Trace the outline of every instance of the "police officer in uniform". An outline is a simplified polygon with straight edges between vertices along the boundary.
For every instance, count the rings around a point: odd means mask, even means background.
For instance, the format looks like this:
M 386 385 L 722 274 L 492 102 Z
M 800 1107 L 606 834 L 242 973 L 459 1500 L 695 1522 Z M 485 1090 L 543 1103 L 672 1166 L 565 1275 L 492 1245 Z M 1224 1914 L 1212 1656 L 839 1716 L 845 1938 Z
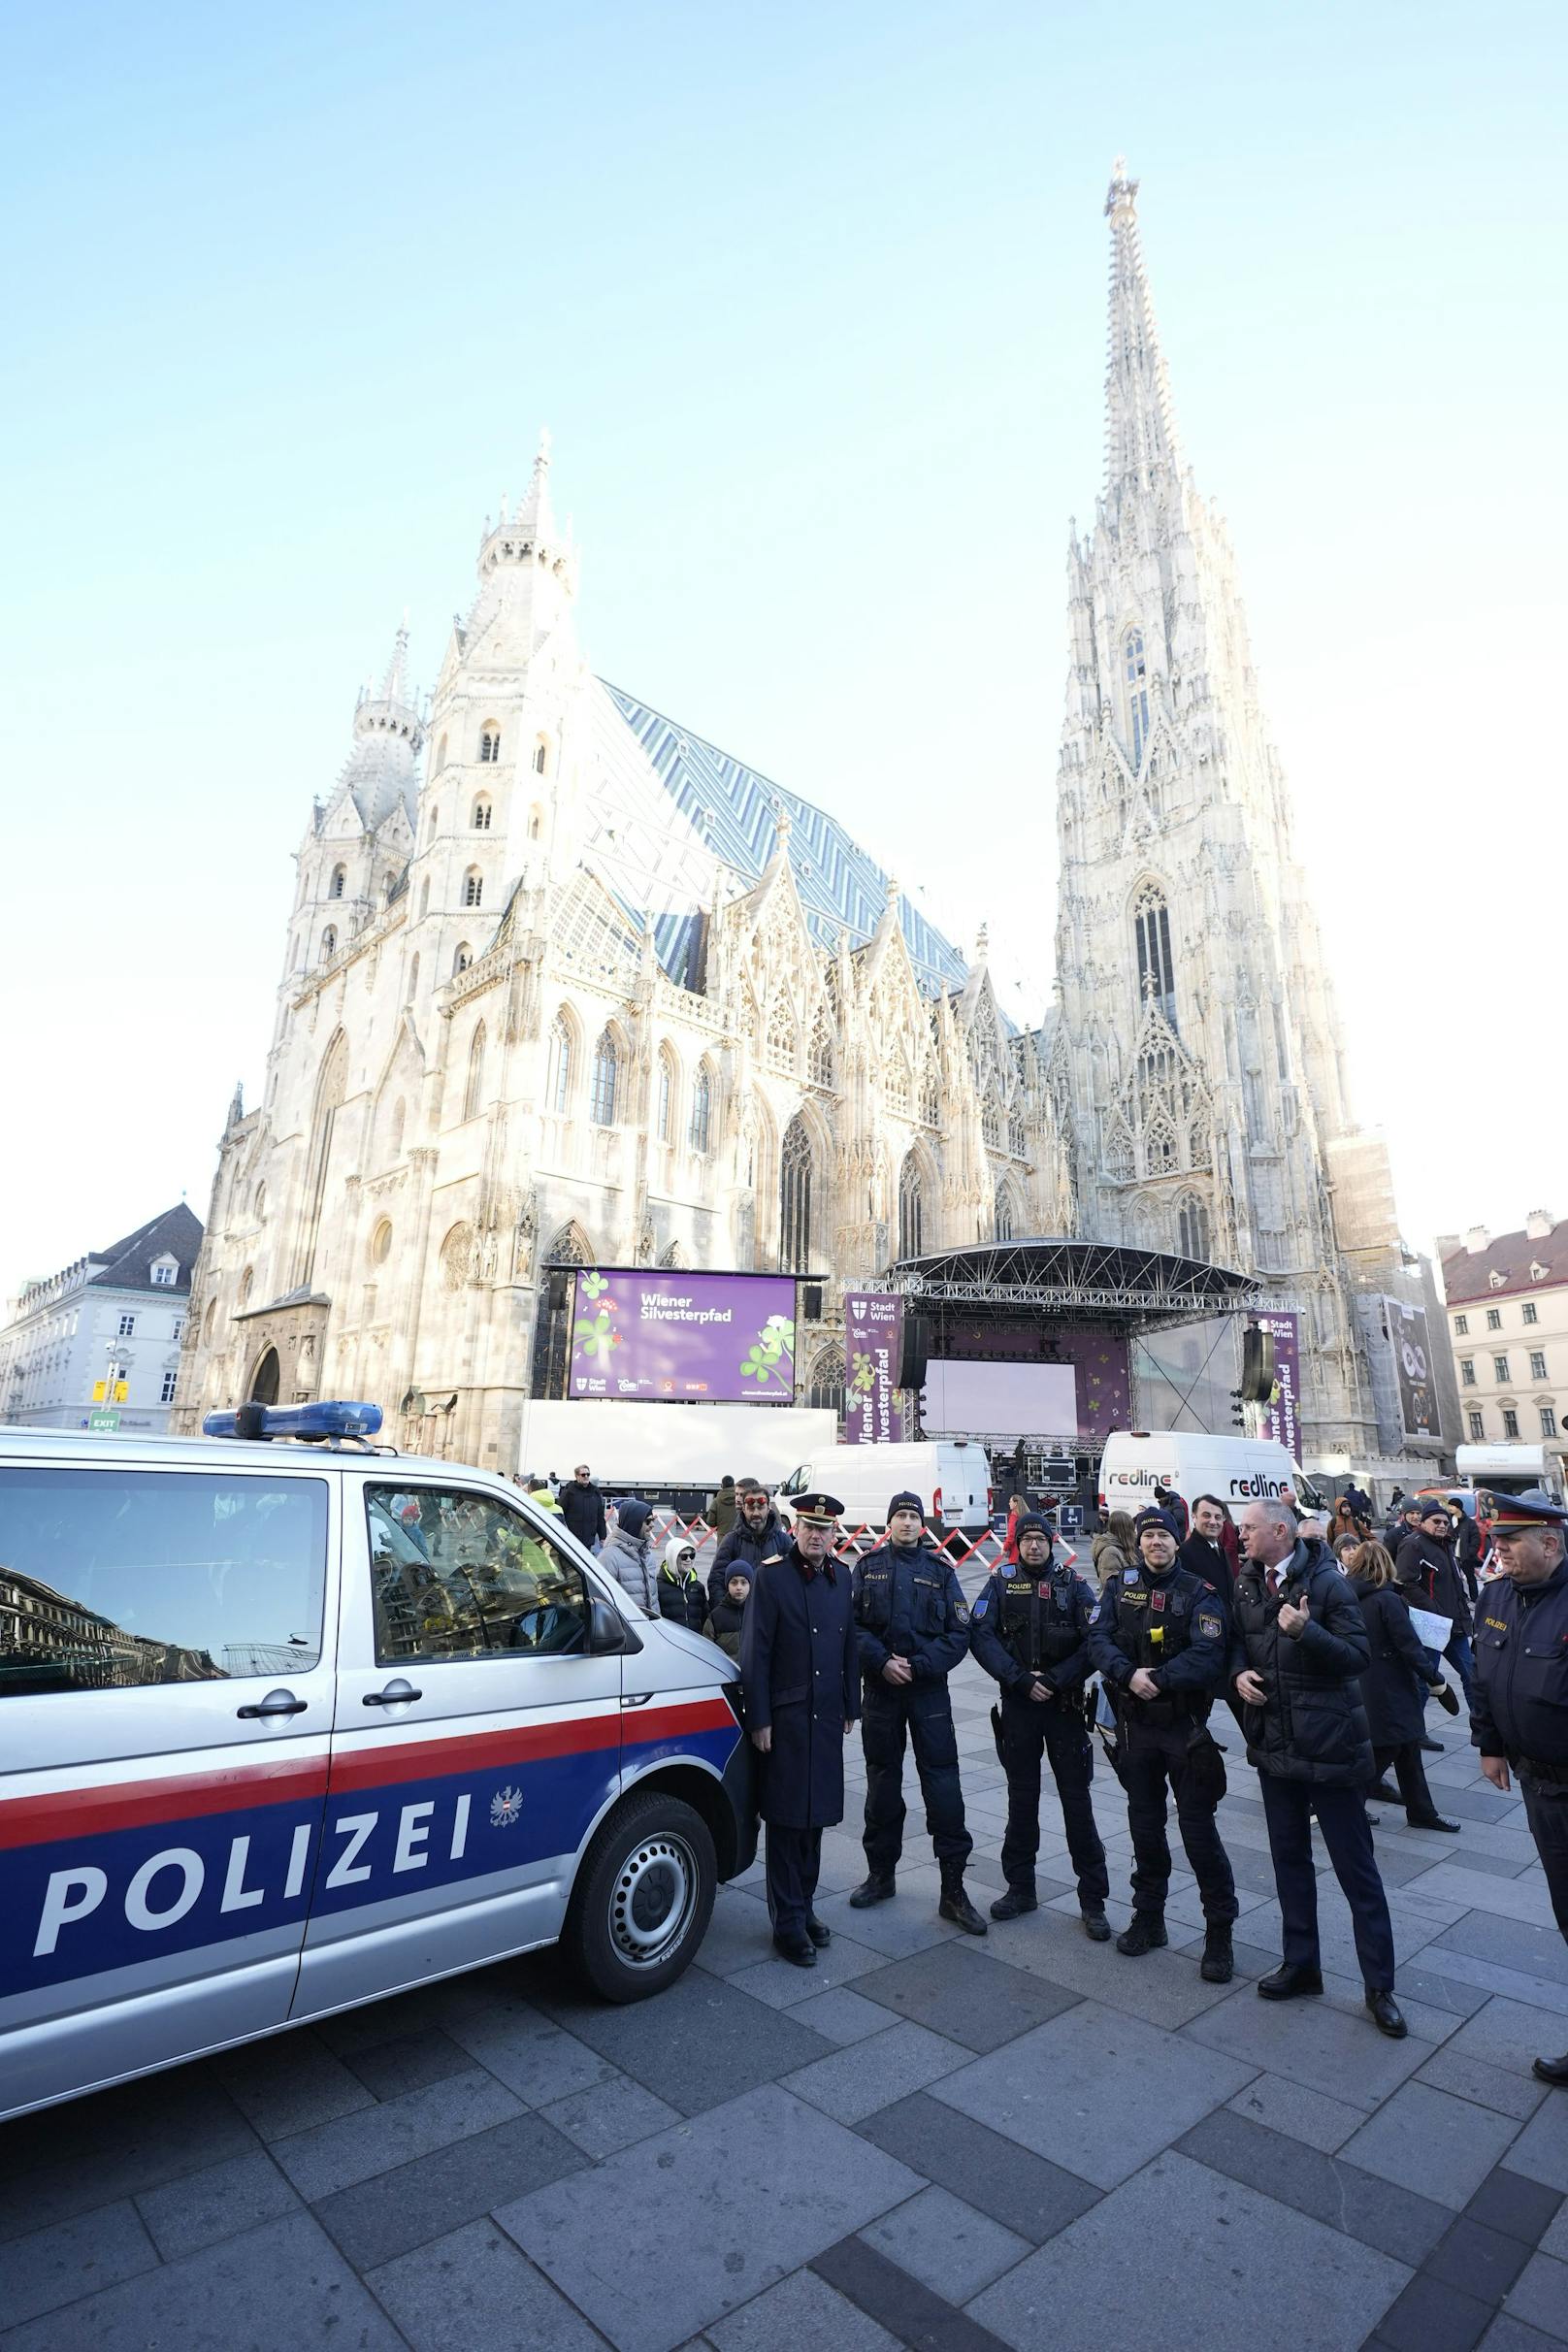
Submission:
M 966 1830 L 947 1677 L 968 1651 L 969 1613 L 955 1569 L 945 1555 L 924 1542 L 924 1509 L 917 1494 L 901 1490 L 889 1501 L 887 1543 L 862 1558 L 854 1573 L 854 1609 L 864 1687 L 862 1715 L 866 1784 L 864 1841 L 868 1875 L 848 1898 L 853 1909 L 865 1909 L 893 1897 L 905 1819 L 902 1774 L 906 1736 L 912 1748 L 941 1878 L 939 1916 L 979 1937 L 987 1926 L 964 1892 L 964 1874 L 974 1842 Z
M 1145 1509 L 1135 1520 L 1139 1563 L 1105 1584 L 1091 1629 L 1091 1655 L 1111 1692 L 1118 1718 L 1120 1762 L 1134 1850 L 1132 1921 L 1117 1941 L 1118 1951 L 1135 1957 L 1167 1944 L 1163 1915 L 1171 1865 L 1166 1830 L 1166 1783 L 1175 1797 L 1182 1841 L 1202 1898 L 1207 1935 L 1199 1973 L 1207 1982 L 1227 1983 L 1233 1975 L 1232 1928 L 1238 1910 L 1232 1871 L 1215 1823 L 1224 1769 L 1206 1730 L 1207 1715 L 1227 1657 L 1223 1607 L 1214 1589 L 1178 1562 L 1176 1540 L 1162 1512 Z
M 760 1562 L 742 1628 L 740 1665 L 747 1728 L 762 1758 L 760 1810 L 767 1826 L 766 1879 L 775 1948 L 798 1967 L 812 1968 L 832 1933 L 813 1911 L 823 1828 L 842 1820 L 844 1798 L 843 1743 L 859 1714 L 859 1666 L 849 1572 L 833 1559 L 834 1534 L 842 1506 L 834 1497 L 819 1492 L 798 1500 L 794 1541 L 784 1539 Z
M 1086 1684 L 1091 1669 L 1089 1635 L 1096 1598 L 1091 1586 L 1066 1562 L 1055 1560 L 1049 1524 L 1039 1513 L 1023 1514 L 1016 1528 L 1018 1563 L 995 1569 L 971 1616 L 970 1648 L 979 1664 L 1001 1685 L 997 1743 L 1008 1784 L 1008 1820 L 1001 1857 L 1008 1888 L 990 1908 L 993 1919 L 1007 1920 L 1037 1908 L 1034 1871 L 1038 1849 L 1042 1753 L 1049 1756 L 1077 1881 L 1083 1926 L 1091 1941 L 1108 1942 L 1111 1931 L 1104 1912 L 1109 1889 L 1107 1863 L 1090 1799 L 1094 1748 L 1086 1721 Z
M 1568 1515 L 1538 1489 L 1519 1495 L 1482 1493 L 1477 1500 L 1503 1573 L 1482 1585 L 1477 1617 L 1472 1733 L 1486 1780 L 1501 1792 L 1509 1791 L 1511 1770 L 1518 1775 L 1528 1826 L 1537 1847 L 1559 1930 L 1568 1941 Z M 1567 2053 L 1533 2060 L 1533 2072 L 1539 2079 L 1568 2089 Z

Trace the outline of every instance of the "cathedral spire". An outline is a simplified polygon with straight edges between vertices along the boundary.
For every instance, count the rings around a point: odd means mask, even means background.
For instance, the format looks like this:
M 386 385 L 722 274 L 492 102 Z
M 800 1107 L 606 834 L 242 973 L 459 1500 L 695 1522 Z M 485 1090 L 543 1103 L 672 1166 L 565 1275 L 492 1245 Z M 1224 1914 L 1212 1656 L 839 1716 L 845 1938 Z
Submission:
M 1108 353 L 1106 387 L 1106 490 L 1112 496 L 1126 484 L 1147 486 L 1157 470 L 1181 471 L 1182 458 L 1168 380 L 1141 249 L 1136 213 L 1137 180 L 1128 178 L 1124 156 L 1115 161 L 1103 211 L 1112 227 Z

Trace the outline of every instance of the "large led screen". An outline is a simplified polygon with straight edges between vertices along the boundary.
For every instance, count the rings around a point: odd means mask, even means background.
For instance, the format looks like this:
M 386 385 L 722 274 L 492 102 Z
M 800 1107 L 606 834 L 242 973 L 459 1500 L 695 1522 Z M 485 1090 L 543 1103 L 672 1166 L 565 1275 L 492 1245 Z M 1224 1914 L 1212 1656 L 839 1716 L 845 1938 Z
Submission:
M 1042 1437 L 1075 1435 L 1079 1427 L 1076 1372 L 1072 1365 L 931 1358 L 929 1363 L 922 1417 L 927 1433 Z
M 576 1273 L 569 1395 L 573 1397 L 791 1404 L 794 1400 L 796 1284 L 792 1277 L 638 1269 L 581 1269 Z

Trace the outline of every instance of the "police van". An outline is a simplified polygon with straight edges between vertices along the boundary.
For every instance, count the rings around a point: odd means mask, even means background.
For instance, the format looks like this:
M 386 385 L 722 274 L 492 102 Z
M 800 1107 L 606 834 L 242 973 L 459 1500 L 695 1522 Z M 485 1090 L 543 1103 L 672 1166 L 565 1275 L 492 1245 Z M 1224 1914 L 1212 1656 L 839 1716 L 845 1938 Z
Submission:
M 327 1404 L 208 1416 L 209 1442 L 0 1431 L 0 2115 L 11 2115 L 558 1940 L 601 1995 L 626 2002 L 659 1991 L 684 1970 L 706 1932 L 717 1881 L 749 1868 L 757 1846 L 750 1762 L 733 1664 L 704 1638 L 641 1612 L 550 1515 L 491 1474 L 376 1449 L 376 1406 Z

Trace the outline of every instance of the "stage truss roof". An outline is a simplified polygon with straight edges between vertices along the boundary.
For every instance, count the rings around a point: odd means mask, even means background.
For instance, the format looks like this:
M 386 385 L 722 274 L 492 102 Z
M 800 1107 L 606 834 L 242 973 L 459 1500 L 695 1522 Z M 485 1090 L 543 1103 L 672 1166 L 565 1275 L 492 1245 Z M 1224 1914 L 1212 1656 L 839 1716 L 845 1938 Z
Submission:
M 1169 1322 L 1255 1309 L 1264 1304 L 1261 1282 L 1237 1271 L 1149 1249 L 1061 1238 L 1030 1238 L 971 1246 L 900 1261 L 891 1269 L 888 1283 L 916 1308 L 942 1306 L 1009 1313 L 1031 1309 L 1058 1315 L 1084 1314 Z

